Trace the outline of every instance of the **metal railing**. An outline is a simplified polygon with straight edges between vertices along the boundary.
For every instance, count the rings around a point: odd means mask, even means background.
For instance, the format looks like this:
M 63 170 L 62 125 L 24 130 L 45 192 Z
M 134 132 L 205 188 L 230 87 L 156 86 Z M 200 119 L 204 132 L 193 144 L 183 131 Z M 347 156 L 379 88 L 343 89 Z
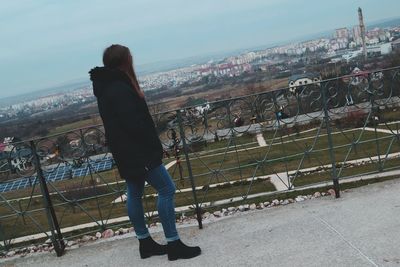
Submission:
M 201 229 L 203 211 L 211 207 L 290 191 L 331 185 L 335 191 L 336 197 L 340 197 L 340 184 L 367 177 L 387 177 L 396 175 L 400 165 L 399 121 L 400 117 L 400 67 L 396 67 L 321 81 L 302 81 L 290 87 L 154 114 L 153 118 L 165 150 L 164 161 L 177 187 L 176 204 L 178 213 L 194 213 Z M 98 125 L 36 139 L 7 144 L 0 160 L 0 247 L 4 251 L 17 247 L 25 247 L 38 240 L 50 239 L 57 254 L 61 256 L 65 248 L 65 241 L 89 233 L 129 224 L 125 209 L 125 183 L 120 178 L 107 147 L 102 125 Z M 146 214 L 149 224 L 157 220 L 154 189 L 146 185 L 144 198 Z

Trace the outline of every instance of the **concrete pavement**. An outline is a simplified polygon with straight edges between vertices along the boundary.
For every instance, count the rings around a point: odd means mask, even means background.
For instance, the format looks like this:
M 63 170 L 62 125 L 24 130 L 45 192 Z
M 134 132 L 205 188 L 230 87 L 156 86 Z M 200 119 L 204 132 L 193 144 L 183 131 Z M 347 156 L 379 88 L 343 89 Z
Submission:
M 400 201 L 400 179 L 345 191 L 340 199 L 326 197 L 279 207 L 235 214 L 213 222 L 206 223 L 203 231 L 194 226 L 179 228 L 182 239 L 190 244 L 199 244 L 202 248 L 203 254 L 195 259 L 168 262 L 166 256 L 153 257 L 145 260 L 138 259 L 138 242 L 130 234 L 82 246 L 78 249 L 69 250 L 63 257 L 57 258 L 53 252 L 6 261 L 0 261 L 1 266 L 56 266 L 60 267 L 83 266 L 196 266 L 400 266 Z M 162 232 L 153 234 L 156 239 L 162 240 Z

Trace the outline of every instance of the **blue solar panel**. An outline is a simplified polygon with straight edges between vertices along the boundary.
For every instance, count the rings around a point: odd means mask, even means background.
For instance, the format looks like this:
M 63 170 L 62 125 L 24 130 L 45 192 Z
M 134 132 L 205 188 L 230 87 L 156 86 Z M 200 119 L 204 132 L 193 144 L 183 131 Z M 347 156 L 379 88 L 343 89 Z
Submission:
M 25 187 L 29 186 L 29 180 L 27 179 L 25 180 L 21 183 L 21 188 L 27 188 Z
M 51 167 L 44 171 L 44 175 L 47 182 L 52 182 L 59 181 L 76 177 L 80 177 L 88 175 L 91 173 L 95 173 L 105 171 L 111 169 L 113 164 L 113 160 L 110 156 L 105 158 L 88 162 L 79 167 L 74 167 L 70 165 L 62 165 L 55 167 Z M 36 176 L 32 176 L 30 177 L 26 177 L 16 180 L 7 182 L 0 184 L 0 192 L 7 192 L 22 189 L 33 185 L 38 181 Z

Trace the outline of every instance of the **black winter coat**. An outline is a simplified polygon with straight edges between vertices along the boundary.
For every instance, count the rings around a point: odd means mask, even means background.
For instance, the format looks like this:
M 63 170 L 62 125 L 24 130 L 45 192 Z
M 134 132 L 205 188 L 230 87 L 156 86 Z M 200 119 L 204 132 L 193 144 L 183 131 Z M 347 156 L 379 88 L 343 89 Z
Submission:
M 128 77 L 125 73 L 117 69 L 112 69 L 104 67 L 96 67 L 89 72 L 93 83 L 93 88 L 94 94 L 97 98 L 98 108 L 104 125 L 106 138 L 108 146 L 113 156 L 121 176 L 124 179 L 143 179 L 149 169 L 158 166 L 162 163 L 163 149 L 145 100 L 139 96 L 132 86 Z

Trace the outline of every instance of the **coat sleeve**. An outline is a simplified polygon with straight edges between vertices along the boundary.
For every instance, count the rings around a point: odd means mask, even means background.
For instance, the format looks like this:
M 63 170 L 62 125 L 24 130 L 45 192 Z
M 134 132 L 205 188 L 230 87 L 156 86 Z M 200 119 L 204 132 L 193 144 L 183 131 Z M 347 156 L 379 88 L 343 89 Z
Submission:
M 144 112 L 145 112 L 139 102 L 141 100 L 135 94 L 129 86 L 121 82 L 117 84 L 118 86 L 113 87 L 108 96 L 108 101 L 113 114 L 113 118 L 121 128 L 134 138 L 142 138 L 146 135 L 145 131 L 145 127 Z

